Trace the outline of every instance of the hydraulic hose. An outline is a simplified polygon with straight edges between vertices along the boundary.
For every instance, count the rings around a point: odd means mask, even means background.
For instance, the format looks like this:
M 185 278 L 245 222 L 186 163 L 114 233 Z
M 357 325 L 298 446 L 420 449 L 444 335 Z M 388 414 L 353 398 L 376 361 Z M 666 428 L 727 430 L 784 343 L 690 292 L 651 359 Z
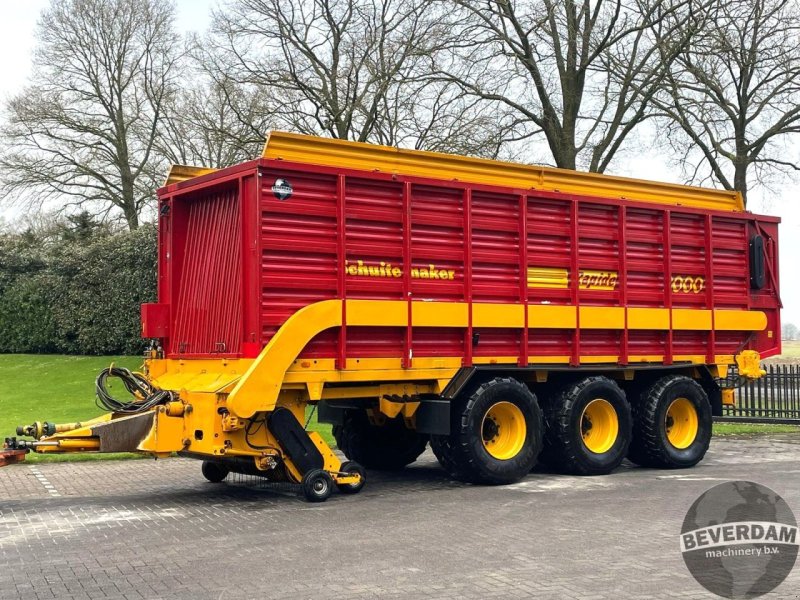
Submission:
M 96 380 L 96 403 L 98 407 L 110 412 L 126 414 L 134 414 L 146 411 L 156 406 L 167 402 L 173 399 L 173 392 L 162 390 L 153 385 L 142 375 L 123 368 L 112 366 L 101 371 Z M 120 379 L 128 392 L 134 397 L 131 401 L 120 400 L 112 396 L 105 385 L 111 377 Z

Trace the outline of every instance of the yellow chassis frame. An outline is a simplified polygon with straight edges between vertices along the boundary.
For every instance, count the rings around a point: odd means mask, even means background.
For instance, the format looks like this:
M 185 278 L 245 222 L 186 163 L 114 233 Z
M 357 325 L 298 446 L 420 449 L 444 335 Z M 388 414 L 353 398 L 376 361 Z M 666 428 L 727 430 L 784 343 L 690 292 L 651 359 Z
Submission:
M 343 369 L 337 369 L 333 359 L 306 360 L 297 358 L 311 339 L 328 328 L 341 326 L 343 313 L 348 326 L 407 326 L 410 319 L 414 327 L 466 327 L 469 319 L 466 303 L 432 303 L 403 301 L 329 300 L 309 305 L 291 316 L 256 359 L 161 359 L 153 357 L 145 361 L 145 374 L 159 388 L 176 392 L 179 400 L 154 408 L 151 428 L 128 449 L 163 457 L 179 451 L 210 458 L 241 457 L 252 459 L 256 467 L 266 472 L 282 461 L 292 479 L 299 481 L 303 476 L 283 451 L 266 426 L 250 428 L 278 406 L 290 409 L 300 423 L 305 423 L 307 404 L 322 401 L 363 398 L 376 400 L 379 413 L 391 418 L 401 414 L 412 426 L 419 402 L 395 402 L 392 398 L 441 393 L 462 366 L 462 358 L 414 358 L 406 369 L 399 358 L 374 359 L 350 358 Z M 581 328 L 669 329 L 670 321 L 674 329 L 711 330 L 762 330 L 766 325 L 766 317 L 761 311 L 648 309 L 531 305 L 526 308 L 529 327 L 570 328 L 580 323 Z M 113 419 L 118 426 L 127 418 L 107 415 L 72 428 L 61 426 L 55 435 L 41 438 L 37 451 L 46 453 L 103 451 L 103 431 Z M 504 304 L 473 304 L 472 326 L 523 328 L 526 322 L 525 306 Z M 716 376 L 723 377 L 735 359 L 743 376 L 760 377 L 757 352 L 745 351 L 739 355 L 719 355 L 710 367 Z M 341 461 L 317 433 L 308 434 L 323 456 L 325 470 L 331 472 L 336 483 L 355 483 L 358 477 L 339 474 Z M 568 356 L 531 356 L 538 381 L 546 380 L 549 368 L 568 365 Z M 517 365 L 517 357 L 476 357 L 473 362 L 500 367 Z M 674 356 L 686 367 L 705 365 L 708 359 L 702 355 Z M 583 365 L 618 363 L 617 356 L 584 357 Z M 629 363 L 660 363 L 662 356 L 630 356 Z M 634 377 L 630 366 L 619 366 L 619 375 L 626 378 Z

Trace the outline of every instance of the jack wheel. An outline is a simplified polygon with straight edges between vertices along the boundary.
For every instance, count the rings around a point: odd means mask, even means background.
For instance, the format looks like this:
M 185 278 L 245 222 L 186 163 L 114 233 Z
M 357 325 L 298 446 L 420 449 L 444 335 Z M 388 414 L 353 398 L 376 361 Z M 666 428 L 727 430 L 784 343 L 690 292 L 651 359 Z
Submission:
M 356 462 L 352 461 L 347 461 L 342 464 L 340 468 L 340 472 L 350 474 L 358 474 L 360 478 L 359 482 L 354 484 L 337 484 L 339 491 L 346 494 L 355 494 L 361 491 L 366 482 L 366 473 L 364 468 Z
M 229 471 L 228 467 L 213 461 L 203 461 L 201 469 L 203 475 L 210 483 L 220 483 L 227 477 L 230 471 Z
M 303 493 L 307 501 L 312 502 L 323 502 L 329 498 L 332 492 L 334 485 L 333 480 L 329 473 L 321 469 L 312 469 L 303 476 L 301 483 Z

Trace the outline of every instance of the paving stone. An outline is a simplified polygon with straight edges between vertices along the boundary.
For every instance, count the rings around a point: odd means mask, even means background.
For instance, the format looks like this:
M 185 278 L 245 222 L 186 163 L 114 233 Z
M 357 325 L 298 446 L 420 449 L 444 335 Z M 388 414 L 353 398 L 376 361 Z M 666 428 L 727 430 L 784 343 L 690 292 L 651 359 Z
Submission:
M 335 495 L 322 505 L 305 504 L 295 487 L 238 476 L 223 484 L 209 484 L 200 476 L 199 462 L 185 459 L 36 464 L 37 478 L 26 463 L 0 469 L 0 598 L 161 600 L 170 599 L 213 600 L 337 598 L 555 598 L 709 598 L 687 572 L 678 550 L 678 534 L 686 511 L 699 494 L 722 480 L 747 479 L 767 485 L 782 495 L 800 518 L 800 436 L 777 436 L 766 438 L 714 440 L 707 459 L 691 471 L 642 470 L 627 464 L 610 476 L 578 478 L 537 471 L 512 486 L 484 487 L 450 482 L 429 451 L 413 466 L 398 474 L 369 473 L 368 485 L 357 496 Z M 772 597 L 797 598 L 800 576 L 797 568 Z

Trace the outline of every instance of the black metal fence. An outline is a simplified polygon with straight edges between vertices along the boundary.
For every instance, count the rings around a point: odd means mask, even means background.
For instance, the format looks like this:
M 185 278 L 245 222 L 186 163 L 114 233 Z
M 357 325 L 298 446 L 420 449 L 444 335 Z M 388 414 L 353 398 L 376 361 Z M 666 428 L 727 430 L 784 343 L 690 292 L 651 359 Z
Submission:
M 800 365 L 788 364 L 765 365 L 766 375 L 757 380 L 741 380 L 735 368 L 730 369 L 724 385 L 735 389 L 735 406 L 723 405 L 723 416 L 750 420 L 793 421 L 800 423 Z

